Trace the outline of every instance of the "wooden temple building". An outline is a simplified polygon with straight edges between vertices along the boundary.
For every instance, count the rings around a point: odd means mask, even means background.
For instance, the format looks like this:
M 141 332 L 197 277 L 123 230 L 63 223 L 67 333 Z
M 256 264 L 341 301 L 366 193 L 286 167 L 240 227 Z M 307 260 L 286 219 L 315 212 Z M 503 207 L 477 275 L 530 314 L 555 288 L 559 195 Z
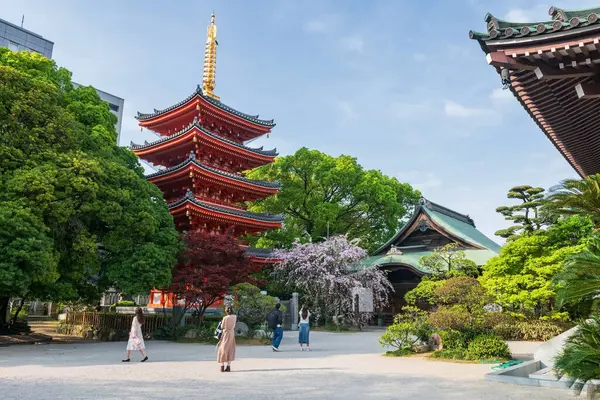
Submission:
M 535 22 L 512 22 L 502 20 L 490 14 L 485 15 L 486 32 L 470 32 L 470 38 L 478 41 L 486 56 L 487 63 L 496 69 L 504 86 L 511 91 L 524 108 L 574 169 L 583 177 L 600 173 L 600 82 L 600 8 L 571 11 L 550 7 L 548 20 Z
M 151 113 L 138 113 L 137 117 L 140 126 L 156 133 L 161 138 L 151 143 L 137 144 L 131 143 L 131 149 L 139 157 L 154 165 L 159 165 L 160 170 L 147 176 L 148 180 L 160 188 L 177 227 L 180 231 L 201 230 L 217 235 L 229 232 L 237 238 L 249 234 L 255 234 L 281 227 L 283 216 L 248 212 L 244 204 L 278 193 L 280 183 L 247 179 L 242 172 L 273 162 L 277 154 L 275 150 L 247 147 L 246 142 L 269 133 L 275 125 L 273 121 L 260 119 L 258 115 L 246 114 L 226 105 L 214 94 L 216 65 L 217 33 L 214 13 L 208 29 L 202 87 L 198 86 L 192 94 L 180 102 L 162 110 L 155 110 Z M 162 290 L 155 290 L 151 293 L 149 306 L 172 306 L 173 296 Z M 248 256 L 256 263 L 272 263 L 269 251 L 247 248 Z M 240 241 L 241 246 L 247 245 Z
M 491 258 L 498 254 L 500 246 L 486 236 L 476 228 L 475 223 L 468 215 L 464 215 L 422 198 L 409 221 L 385 244 L 376 251 L 366 262 L 368 266 L 381 268 L 388 271 L 388 277 L 395 290 L 393 300 L 389 308 L 383 311 L 384 319 L 389 324 L 394 315 L 398 314 L 405 304 L 404 297 L 406 293 L 416 287 L 423 276 L 431 273 L 419 263 L 421 257 L 432 254 L 434 250 L 451 243 L 458 244 L 459 250 L 463 250 L 467 258 L 475 262 L 478 266 L 482 266 Z

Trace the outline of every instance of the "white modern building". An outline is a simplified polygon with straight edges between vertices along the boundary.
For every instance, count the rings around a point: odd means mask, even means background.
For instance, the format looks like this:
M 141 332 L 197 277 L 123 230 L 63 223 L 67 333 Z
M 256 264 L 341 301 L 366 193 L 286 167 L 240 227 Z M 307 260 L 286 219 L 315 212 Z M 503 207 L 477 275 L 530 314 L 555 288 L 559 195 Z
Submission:
M 7 47 L 11 50 L 16 51 L 20 51 L 24 50 L 31 51 L 41 54 L 50 59 L 52 58 L 54 43 L 37 34 L 4 20 L 0 18 L 0 47 Z M 110 110 L 117 116 L 118 120 L 115 126 L 118 135 L 117 140 L 117 144 L 119 144 L 122 122 L 124 103 L 124 99 L 95 88 L 101 99 L 108 103 Z M 80 84 L 74 83 L 75 86 L 85 86 Z

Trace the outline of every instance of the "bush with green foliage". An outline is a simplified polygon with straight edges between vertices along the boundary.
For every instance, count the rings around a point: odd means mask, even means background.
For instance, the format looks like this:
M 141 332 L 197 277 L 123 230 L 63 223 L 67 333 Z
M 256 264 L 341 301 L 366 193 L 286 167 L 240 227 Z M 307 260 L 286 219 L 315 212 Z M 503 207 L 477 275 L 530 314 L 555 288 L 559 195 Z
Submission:
M 432 254 L 421 257 L 419 263 L 423 269 L 431 271 L 433 279 L 444 279 L 461 276 L 469 276 L 474 277 L 478 276 L 479 272 L 477 264 L 473 261 L 466 258 L 465 252 L 459 249 L 458 243 L 451 243 L 434 250 Z
M 462 348 L 456 349 L 444 349 L 433 352 L 430 357 L 432 358 L 450 360 L 469 360 L 469 354 L 466 349 Z
M 436 329 L 447 330 L 449 329 L 461 331 L 472 324 L 473 320 L 471 315 L 465 307 L 458 305 L 453 306 L 440 306 L 436 311 L 429 314 L 427 319 L 430 326 Z
M 265 321 L 267 315 L 275 306 L 278 302 L 277 298 L 267 295 L 263 295 L 258 287 L 248 283 L 243 283 L 235 286 L 233 292 L 235 299 L 235 308 L 237 312 L 238 319 L 248 325 L 250 329 L 258 329 Z
M 465 308 L 468 312 L 481 311 L 484 305 L 490 301 L 486 291 L 475 278 L 464 276 L 458 276 L 446 280 L 435 290 L 435 297 L 438 303 L 444 305 L 460 305 Z
M 551 321 L 533 320 L 520 321 L 512 319 L 497 324 L 492 327 L 492 332 L 505 340 L 539 341 L 547 341 L 569 329 L 572 325 L 562 322 Z
M 472 359 L 477 359 L 508 358 L 511 356 L 509 347 L 501 338 L 493 334 L 482 334 L 473 338 L 468 345 L 467 352 Z
M 466 349 L 467 345 L 465 336 L 459 331 L 451 329 L 443 330 L 438 332 L 442 340 L 443 348 L 449 350 Z
M 594 379 L 600 379 L 600 315 L 595 315 L 589 320 L 581 324 L 576 332 L 566 340 L 566 344 L 563 350 L 555 359 L 554 367 L 560 377 L 565 375 L 572 379 L 575 390 L 580 392 L 587 381 Z
M 484 287 L 506 311 L 521 315 L 523 318 L 538 319 L 556 310 L 555 300 L 557 287 L 554 281 L 559 273 L 563 268 L 564 262 L 571 256 L 580 252 L 585 246 L 592 232 L 592 225 L 588 218 L 577 216 L 573 216 L 566 219 L 562 219 L 545 230 L 537 231 L 514 239 L 501 249 L 499 255 L 489 260 L 483 268 L 483 275 L 478 279 Z
M 444 281 L 430 279 L 425 276 L 416 287 L 405 294 L 405 301 L 412 306 L 429 307 L 435 305 L 437 302 L 436 292 L 438 288 L 444 284 Z
M 388 327 L 383 335 L 379 339 L 380 344 L 385 347 L 392 347 L 401 350 L 407 350 L 412 351 L 414 345 L 427 342 L 431 333 L 431 329 L 427 323 L 427 313 L 415 307 L 405 306 L 402 313 L 395 316 L 394 323 Z

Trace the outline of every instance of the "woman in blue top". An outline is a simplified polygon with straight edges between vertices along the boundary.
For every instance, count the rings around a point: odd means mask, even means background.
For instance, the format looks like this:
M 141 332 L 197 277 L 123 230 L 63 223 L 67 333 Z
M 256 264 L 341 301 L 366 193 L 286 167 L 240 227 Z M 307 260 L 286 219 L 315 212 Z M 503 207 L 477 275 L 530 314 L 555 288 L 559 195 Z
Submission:
M 310 313 L 307 306 L 303 305 L 299 314 L 300 319 L 299 324 L 299 342 L 301 351 L 304 351 L 304 345 L 306 345 L 306 351 L 310 351 L 309 338 L 310 328 L 309 323 Z

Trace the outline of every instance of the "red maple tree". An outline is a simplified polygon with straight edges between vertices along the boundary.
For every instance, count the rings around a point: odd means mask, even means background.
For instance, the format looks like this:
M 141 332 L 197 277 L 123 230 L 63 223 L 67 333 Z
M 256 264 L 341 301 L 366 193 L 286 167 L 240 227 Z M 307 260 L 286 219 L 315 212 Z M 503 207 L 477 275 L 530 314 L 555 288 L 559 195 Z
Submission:
M 255 281 L 250 275 L 259 271 L 260 267 L 253 264 L 233 237 L 227 233 L 220 235 L 212 235 L 199 231 L 192 231 L 185 234 L 184 241 L 187 248 L 182 254 L 178 263 L 173 270 L 173 279 L 171 289 L 179 298 L 185 300 L 184 312 L 193 307 L 198 310 L 199 319 L 202 321 L 206 309 L 219 300 L 223 299 L 229 288 L 240 283 L 254 283 Z

